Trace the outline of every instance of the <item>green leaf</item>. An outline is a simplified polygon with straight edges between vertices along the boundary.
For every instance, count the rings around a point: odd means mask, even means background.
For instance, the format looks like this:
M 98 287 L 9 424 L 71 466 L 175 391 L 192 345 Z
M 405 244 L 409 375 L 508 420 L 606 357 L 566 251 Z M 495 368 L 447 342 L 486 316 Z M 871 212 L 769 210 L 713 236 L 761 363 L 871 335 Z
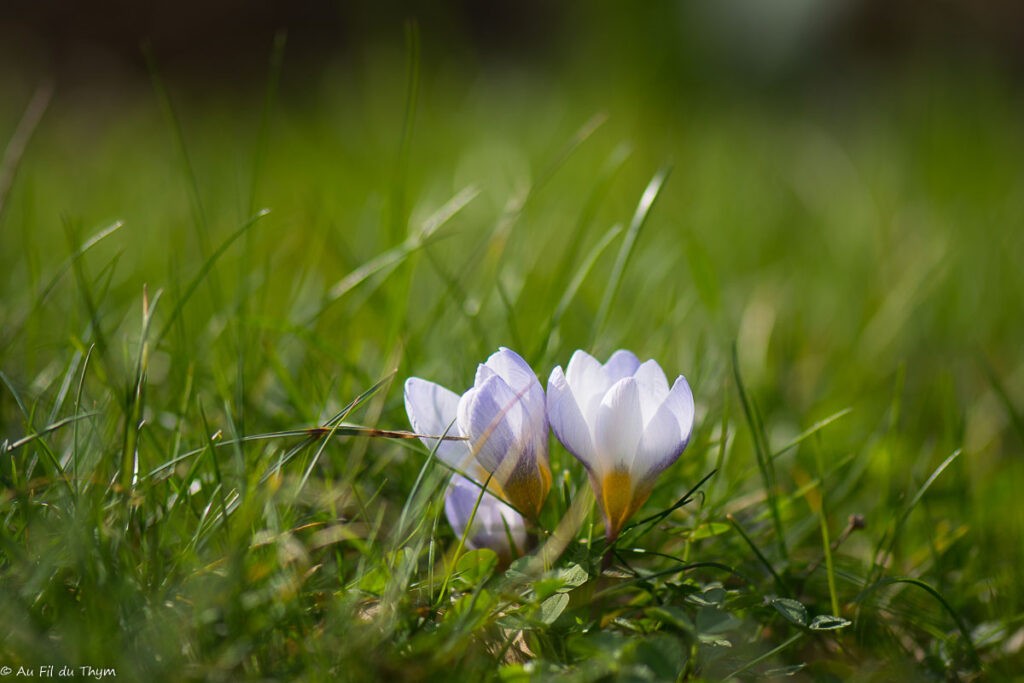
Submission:
M 811 622 L 809 628 L 812 630 L 820 631 L 837 630 L 850 626 L 852 622 L 844 618 L 830 615 L 817 615 Z
M 679 676 L 687 660 L 687 654 L 682 648 L 678 639 L 664 634 L 657 634 L 646 638 L 635 640 L 624 651 L 623 661 L 629 663 L 643 667 L 645 673 L 649 671 L 654 674 L 655 680 L 664 681 L 675 681 Z
M 589 580 L 589 575 L 579 564 L 573 564 L 568 567 L 561 568 L 550 573 L 544 577 L 534 582 L 533 587 L 537 600 L 542 601 L 557 593 L 566 593 L 583 584 Z
M 570 590 L 586 583 L 590 578 L 588 573 L 582 566 L 574 563 L 558 571 L 558 577 L 562 582 L 563 586 L 563 590 Z
M 696 628 L 688 614 L 683 610 L 677 607 L 669 606 L 659 606 L 650 608 L 645 611 L 648 616 L 670 626 L 683 631 L 691 633 L 696 633 Z
M 705 590 L 699 594 L 695 593 L 687 596 L 686 600 L 692 603 L 703 606 L 719 606 L 724 601 L 725 595 L 725 590 L 719 587 L 713 587 Z
M 390 577 L 390 573 L 385 565 L 381 564 L 369 571 L 360 578 L 358 584 L 360 590 L 377 595 L 383 595 Z
M 806 608 L 799 602 L 793 599 L 776 597 L 769 600 L 770 604 L 784 617 L 792 623 L 802 627 L 806 627 L 808 623 L 808 614 Z
M 460 558 L 456 564 L 456 575 L 454 583 L 459 589 L 464 590 L 471 588 L 483 582 L 490 576 L 497 564 L 498 558 L 495 552 L 487 548 L 482 548 L 468 552 Z
M 549 625 L 555 622 L 565 609 L 570 601 L 568 594 L 564 593 L 558 593 L 541 603 L 539 617 L 542 622 Z
M 698 612 L 696 624 L 697 629 L 702 639 L 707 636 L 717 636 L 734 630 L 742 624 L 741 620 L 732 614 L 714 607 L 704 607 Z

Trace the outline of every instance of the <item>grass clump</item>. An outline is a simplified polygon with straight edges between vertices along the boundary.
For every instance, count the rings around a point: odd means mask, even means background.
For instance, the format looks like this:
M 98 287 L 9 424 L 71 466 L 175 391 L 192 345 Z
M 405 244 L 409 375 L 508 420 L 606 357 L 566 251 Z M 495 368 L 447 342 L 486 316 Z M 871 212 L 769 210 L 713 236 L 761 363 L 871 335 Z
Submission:
M 0 294 L 0 545 L 0 665 L 110 667 L 129 680 L 676 680 L 783 677 L 810 680 L 964 679 L 1011 674 L 1022 666 L 1020 463 L 1020 245 L 1016 161 L 1023 151 L 1010 92 L 991 86 L 965 107 L 964 84 L 953 82 L 929 127 L 916 125 L 920 92 L 883 83 L 874 102 L 839 114 L 775 105 L 762 110 L 740 95 L 666 125 L 679 111 L 638 112 L 612 96 L 606 115 L 558 102 L 543 85 L 519 83 L 511 95 L 458 80 L 424 83 L 411 65 L 403 88 L 343 79 L 315 94 L 316 108 L 299 107 L 273 85 L 264 114 L 242 102 L 176 102 L 173 85 L 124 96 L 125 113 L 90 131 L 76 117 L 86 104 L 58 98 L 36 131 L 3 204 Z M 417 441 L 373 433 L 408 428 L 396 381 L 413 374 L 468 387 L 476 363 L 501 344 L 519 348 L 542 378 L 578 347 L 603 356 L 624 346 L 688 376 L 698 403 L 694 439 L 613 548 L 610 568 L 584 472 L 553 440 L 553 488 L 540 518 L 540 548 L 567 517 L 572 532 L 558 553 L 533 552 L 503 567 L 488 549 L 464 549 L 442 519 L 448 473 Z M 988 118 L 969 146 L 957 134 L 982 110 Z

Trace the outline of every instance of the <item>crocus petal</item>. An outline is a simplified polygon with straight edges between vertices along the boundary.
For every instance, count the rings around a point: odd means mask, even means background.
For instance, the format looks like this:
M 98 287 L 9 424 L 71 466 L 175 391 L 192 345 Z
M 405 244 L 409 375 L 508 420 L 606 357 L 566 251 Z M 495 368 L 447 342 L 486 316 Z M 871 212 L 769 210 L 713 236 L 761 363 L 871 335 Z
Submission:
M 653 490 L 656 476 L 676 460 L 688 443 L 694 420 L 693 396 L 684 378 L 679 377 L 671 389 L 660 365 L 652 360 L 643 363 L 631 352 L 619 349 L 602 365 L 584 351 L 574 352 L 565 372 L 556 367 L 549 378 L 547 408 L 551 425 L 562 444 L 586 466 L 599 505 L 604 516 L 608 539 L 616 538 L 630 517 L 641 507 Z
M 603 367 L 599 362 L 584 351 L 580 350 L 574 353 L 567 366 L 565 372 L 566 381 L 575 397 L 583 417 L 592 427 L 595 423 L 599 406 L 601 400 L 611 385 Z
M 595 446 L 598 456 L 598 462 L 594 470 L 602 474 L 619 470 L 630 471 L 643 430 L 643 424 L 638 386 L 634 377 L 627 377 L 618 381 L 610 388 L 600 404 L 594 429 Z
M 519 396 L 496 374 L 463 396 L 459 404 L 460 426 L 470 438 L 477 461 L 488 471 L 504 493 L 506 499 L 524 513 L 534 515 L 539 514 L 551 485 L 551 477 L 548 462 L 548 431 L 546 415 L 543 420 L 543 430 L 537 429 Z
M 648 360 L 639 366 L 633 376 L 637 381 L 639 390 L 645 425 L 650 420 L 660 407 L 669 393 L 669 386 L 663 371 L 655 360 Z
M 584 418 L 580 408 L 561 368 L 556 366 L 549 377 L 547 396 L 547 411 L 550 424 L 560 442 L 589 469 L 593 467 L 596 457 L 591 429 Z
M 522 440 L 515 437 L 523 433 L 524 419 L 523 410 L 514 394 L 501 378 L 494 375 L 481 384 L 466 392 L 460 400 L 458 406 L 458 417 L 460 428 L 470 438 L 477 460 L 490 472 L 496 472 L 507 456 L 516 457 L 522 449 Z
M 530 399 L 537 398 L 534 390 L 542 391 L 535 373 L 520 355 L 502 346 L 498 351 L 489 357 L 485 364 L 503 379 L 510 388 L 518 395 L 527 396 L 527 392 L 535 394 Z
M 413 429 L 417 434 L 435 436 L 463 436 L 458 424 L 452 424 L 457 415 L 460 396 L 437 384 L 413 376 L 406 381 L 404 389 L 405 407 Z M 464 441 L 439 441 L 435 439 L 421 439 L 426 446 L 433 450 L 436 446 L 436 455 L 450 467 L 463 468 L 470 456 L 469 445 Z
M 532 369 L 520 355 L 502 346 L 498 352 L 491 355 L 483 366 L 491 370 L 503 379 L 508 386 L 517 396 L 528 417 L 531 431 L 547 433 L 548 427 L 544 391 Z M 478 372 L 477 385 L 481 384 L 482 373 Z
M 694 407 L 692 393 L 684 377 L 679 376 L 668 395 L 654 416 L 646 426 L 640 442 L 634 467 L 635 474 L 640 481 L 651 481 L 674 462 L 687 446 L 692 430 L 694 415 Z
M 686 444 L 682 436 L 679 423 L 674 414 L 663 405 L 646 427 L 638 445 L 636 457 L 632 469 L 637 479 L 641 481 L 652 479 L 674 462 L 679 456 Z
M 625 350 L 616 350 L 604 365 L 604 369 L 609 383 L 613 383 L 625 377 L 632 376 L 640 366 L 640 362 L 636 355 L 629 351 Z
M 524 549 L 527 539 L 524 519 L 514 510 L 487 491 L 481 493 L 479 486 L 458 475 L 454 475 L 446 495 L 445 504 L 446 516 L 456 535 L 462 537 L 472 516 L 473 523 L 467 538 L 467 545 L 472 548 L 490 548 L 504 559 L 509 560 Z
M 607 384 L 604 379 L 604 373 L 601 364 L 589 354 L 582 350 L 577 350 L 571 357 L 566 369 L 565 375 L 569 384 L 574 390 L 582 390 L 588 394 L 592 392 L 588 390 L 588 385 L 595 385 L 595 389 L 603 393 L 607 388 Z
M 676 380 L 665 402 L 674 413 L 679 421 L 684 439 L 688 442 L 695 418 L 695 406 L 691 389 L 684 376 L 680 375 Z

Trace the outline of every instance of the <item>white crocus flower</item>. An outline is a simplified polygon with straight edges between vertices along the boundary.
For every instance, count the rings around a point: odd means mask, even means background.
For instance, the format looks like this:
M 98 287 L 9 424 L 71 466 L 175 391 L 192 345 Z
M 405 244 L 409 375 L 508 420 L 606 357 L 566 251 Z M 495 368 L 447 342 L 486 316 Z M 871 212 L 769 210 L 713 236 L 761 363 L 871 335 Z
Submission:
M 678 376 L 670 390 L 665 374 L 653 359 L 643 363 L 630 351 L 616 351 L 604 365 L 582 350 L 574 353 L 564 373 L 561 367 L 556 367 L 548 381 L 547 410 L 550 423 L 558 439 L 587 468 L 596 497 L 605 519 L 607 539 L 615 540 L 628 519 L 637 511 L 651 493 L 656 477 L 677 459 L 688 443 L 694 420 L 694 403 L 690 387 L 683 376 Z
M 509 506 L 487 491 L 482 491 L 478 485 L 456 473 L 452 478 L 445 499 L 445 510 L 446 516 L 456 535 L 460 537 L 465 533 L 467 546 L 473 549 L 488 548 L 494 551 L 505 563 L 522 553 L 528 540 L 523 517 Z M 466 530 L 472 517 L 472 525 L 467 534 Z
M 550 488 L 551 478 L 548 462 L 548 424 L 543 390 L 534 372 L 517 353 L 502 347 L 478 367 L 473 387 L 460 396 L 437 384 L 415 377 L 408 379 L 405 385 L 405 405 L 412 427 L 417 433 L 436 437 L 442 435 L 468 437 L 461 441 L 422 439 L 446 463 L 482 483 L 490 479 L 489 487 L 525 515 L 535 517 L 539 512 Z

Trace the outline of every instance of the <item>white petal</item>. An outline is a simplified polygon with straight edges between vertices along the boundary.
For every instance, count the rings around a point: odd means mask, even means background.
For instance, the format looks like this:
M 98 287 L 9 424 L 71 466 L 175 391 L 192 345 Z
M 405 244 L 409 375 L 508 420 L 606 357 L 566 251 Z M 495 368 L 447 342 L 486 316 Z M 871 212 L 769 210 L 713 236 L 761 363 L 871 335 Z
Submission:
M 636 355 L 627 350 L 618 350 L 613 353 L 609 359 L 604 365 L 604 369 L 609 383 L 613 383 L 625 377 L 632 376 L 640 366 L 640 362 Z
M 453 392 L 435 383 L 413 377 L 406 381 L 404 391 L 405 407 L 413 429 L 418 434 L 437 436 L 445 435 L 446 431 L 448 436 L 463 436 L 458 424 L 452 424 L 458 414 L 459 396 Z M 441 441 L 436 450 L 436 455 L 451 467 L 463 468 L 471 455 L 466 441 Z M 426 446 L 433 450 L 438 441 L 437 439 L 421 439 Z
M 679 423 L 683 439 L 688 442 L 692 431 L 695 414 L 695 406 L 691 389 L 684 376 L 680 375 L 675 381 L 665 401 L 675 415 Z
M 604 394 L 608 387 L 601 364 L 594 358 L 582 350 L 577 350 L 571 357 L 564 374 L 568 384 L 578 399 L 584 399 L 595 393 Z
M 604 474 L 617 469 L 629 470 L 632 465 L 643 430 L 643 426 L 638 387 L 634 378 L 628 377 L 620 380 L 611 387 L 601 402 L 597 412 L 597 419 L 594 426 L 595 446 L 598 456 L 598 464 L 592 470 Z
M 687 444 L 681 435 L 680 426 L 671 410 L 665 406 L 658 411 L 646 427 L 638 447 L 636 459 L 633 464 L 633 475 L 639 481 L 648 481 L 672 464 L 678 457 Z
M 640 480 L 650 481 L 672 464 L 687 446 L 693 425 L 693 401 L 689 386 L 681 375 L 676 381 L 668 397 L 645 428 L 638 451 L 637 460 L 634 466 L 635 475 Z
M 659 364 L 653 360 L 648 360 L 638 367 L 634 375 L 639 387 L 641 404 L 645 424 L 651 420 L 669 394 L 669 388 L 667 380 Z
M 611 385 L 604 369 L 598 361 L 582 350 L 578 350 L 572 356 L 565 372 L 566 380 L 574 395 L 583 416 L 587 423 L 594 426 L 597 415 L 597 410 L 601 400 Z
M 548 419 L 556 436 L 566 449 L 590 469 L 596 458 L 591 428 L 585 420 L 575 397 L 568 384 L 561 367 L 556 367 L 549 378 L 547 396 L 547 409 Z

